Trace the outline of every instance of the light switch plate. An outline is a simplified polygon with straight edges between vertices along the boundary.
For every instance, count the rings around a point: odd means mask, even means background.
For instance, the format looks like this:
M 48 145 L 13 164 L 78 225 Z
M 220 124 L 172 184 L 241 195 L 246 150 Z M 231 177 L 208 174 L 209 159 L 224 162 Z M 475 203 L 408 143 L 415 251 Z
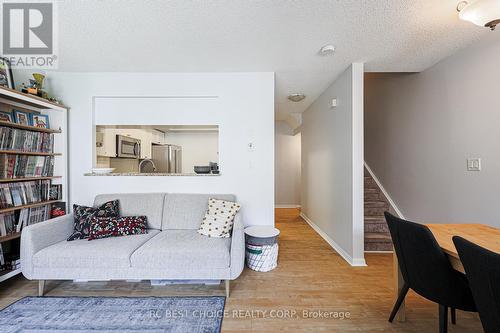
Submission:
M 479 158 L 471 158 L 467 159 L 467 171 L 481 171 L 481 159 Z

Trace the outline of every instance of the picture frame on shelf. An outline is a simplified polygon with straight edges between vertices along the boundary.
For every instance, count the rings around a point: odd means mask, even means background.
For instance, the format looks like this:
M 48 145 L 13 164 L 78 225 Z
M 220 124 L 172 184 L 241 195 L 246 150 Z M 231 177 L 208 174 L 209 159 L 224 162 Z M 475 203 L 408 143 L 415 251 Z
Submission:
M 49 118 L 47 115 L 37 114 L 33 114 L 32 117 L 32 126 L 36 126 L 34 127 L 49 129 Z
M 0 121 L 7 122 L 11 122 L 12 124 L 13 120 L 12 113 L 10 112 L 0 111 Z
M 15 122 L 19 124 L 24 125 L 30 126 L 31 124 L 30 117 L 29 113 L 17 110 L 14 110 L 14 116 Z
M 10 62 L 7 58 L 1 57 L 0 58 L 0 86 L 3 86 L 11 89 L 15 89 L 13 76 Z

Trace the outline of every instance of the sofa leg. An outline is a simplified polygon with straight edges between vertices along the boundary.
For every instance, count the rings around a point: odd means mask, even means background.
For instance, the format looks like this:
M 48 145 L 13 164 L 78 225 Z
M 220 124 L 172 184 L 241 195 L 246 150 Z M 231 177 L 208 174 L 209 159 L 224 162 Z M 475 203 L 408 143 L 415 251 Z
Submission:
M 44 296 L 44 290 L 45 284 L 45 280 L 39 280 L 38 283 L 38 296 Z
M 229 298 L 230 294 L 230 280 L 225 280 L 225 285 L 226 297 Z

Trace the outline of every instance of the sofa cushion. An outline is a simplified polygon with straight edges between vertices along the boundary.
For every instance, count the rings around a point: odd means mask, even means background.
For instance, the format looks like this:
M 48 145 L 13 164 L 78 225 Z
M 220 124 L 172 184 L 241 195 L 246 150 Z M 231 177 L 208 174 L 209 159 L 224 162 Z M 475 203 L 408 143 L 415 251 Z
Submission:
M 195 269 L 200 267 L 215 268 L 228 268 L 230 265 L 230 250 L 231 238 L 211 238 L 198 234 L 196 230 L 165 230 L 135 251 L 131 257 L 131 264 L 133 268 L 176 269 Z
M 90 242 L 86 239 L 71 241 L 72 242 L 64 241 L 60 242 L 43 249 L 33 255 L 33 264 L 35 267 L 59 269 L 60 268 L 86 268 L 90 270 L 104 268 L 108 269 L 119 268 L 126 268 L 130 267 L 130 258 L 133 252 L 160 232 L 157 230 L 148 230 L 148 234 L 136 235 L 95 240 Z
M 120 194 L 101 194 L 96 196 L 94 202 L 94 206 L 98 206 L 107 201 L 118 199 L 120 202 L 120 216 L 146 216 L 148 221 L 148 228 L 153 229 L 161 229 L 164 200 L 165 193 L 122 193 Z
M 208 199 L 211 198 L 232 201 L 236 201 L 236 196 L 229 194 L 170 194 L 170 193 L 165 196 L 165 201 L 162 226 L 162 230 L 169 229 L 190 229 L 197 230 L 200 226 L 203 218 L 208 208 Z

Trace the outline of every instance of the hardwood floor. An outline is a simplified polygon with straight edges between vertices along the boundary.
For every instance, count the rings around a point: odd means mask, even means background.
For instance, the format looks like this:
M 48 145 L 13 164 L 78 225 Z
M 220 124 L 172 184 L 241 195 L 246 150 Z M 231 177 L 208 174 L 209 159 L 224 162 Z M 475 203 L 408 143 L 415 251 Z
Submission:
M 226 304 L 227 315 L 223 321 L 223 332 L 429 332 L 438 332 L 438 308 L 436 304 L 429 302 L 410 291 L 406 301 L 407 322 L 388 324 L 387 319 L 393 304 L 392 254 L 370 254 L 366 256 L 368 267 L 351 267 L 298 216 L 298 211 L 294 209 L 279 209 L 276 213 L 276 226 L 281 230 L 279 266 L 270 273 L 259 273 L 246 269 L 240 278 L 231 283 L 231 295 Z M 151 287 L 149 282 L 138 282 L 80 283 L 49 281 L 46 288 L 48 296 L 156 296 L 179 295 L 224 295 L 224 285 L 216 286 L 183 286 Z M 4 307 L 20 298 L 37 293 L 37 283 L 18 276 L 0 285 L 0 307 Z M 449 332 L 483 332 L 477 314 L 457 311 L 457 325 L 449 325 Z M 305 318 L 302 311 L 309 311 L 313 314 L 328 313 L 335 318 Z M 342 319 L 337 317 L 348 312 L 350 317 Z M 288 314 L 293 318 L 276 318 Z M 267 311 L 264 315 L 259 311 Z

